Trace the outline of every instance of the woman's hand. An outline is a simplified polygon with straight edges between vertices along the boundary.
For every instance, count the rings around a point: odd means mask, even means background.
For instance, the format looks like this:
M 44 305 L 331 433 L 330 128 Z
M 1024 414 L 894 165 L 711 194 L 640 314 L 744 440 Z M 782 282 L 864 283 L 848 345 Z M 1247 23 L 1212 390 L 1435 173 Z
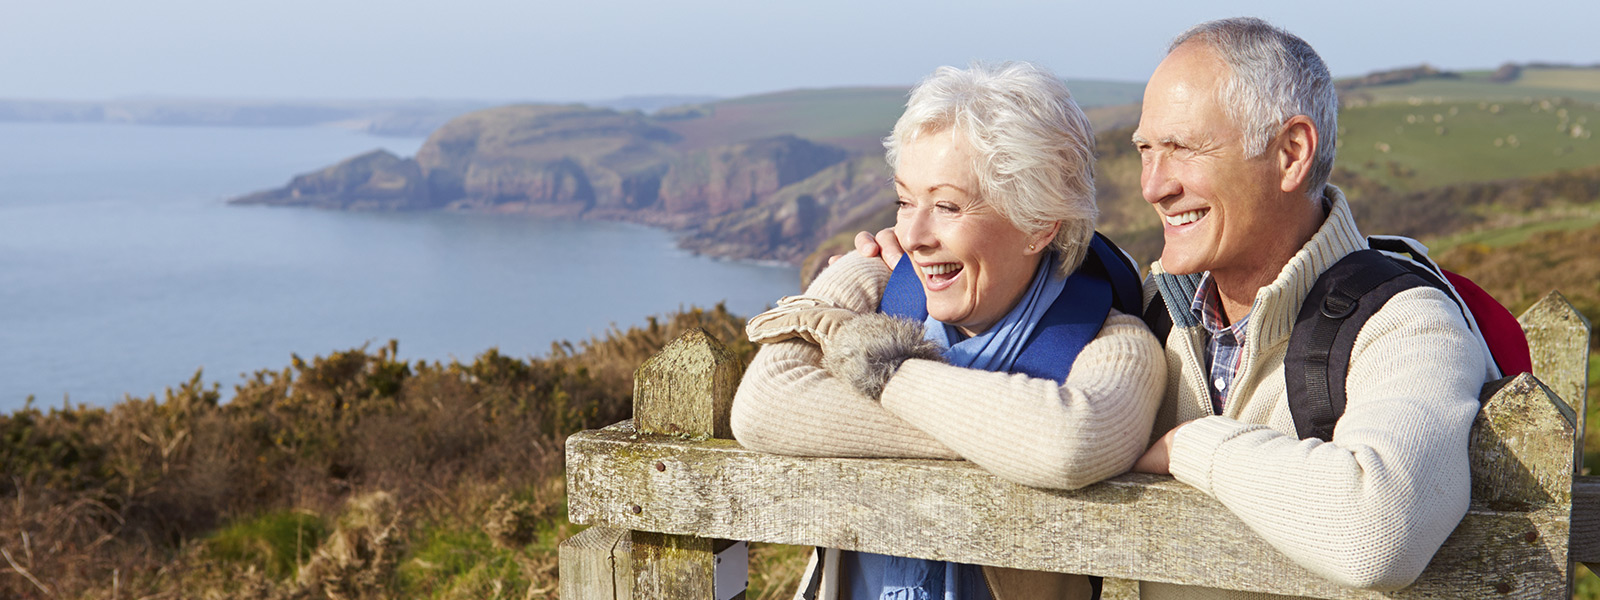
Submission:
M 829 338 L 846 322 L 855 317 L 856 313 L 826 299 L 812 296 L 799 295 L 781 298 L 777 306 L 752 318 L 746 326 L 747 337 L 753 342 L 768 344 L 797 338 L 826 349 Z
M 841 324 L 829 339 L 829 344 L 823 347 L 822 367 L 835 377 L 847 382 L 865 396 L 875 401 L 880 399 L 883 388 L 905 360 L 913 358 L 943 362 L 942 349 L 935 343 L 924 338 L 923 323 L 879 313 L 859 315 Z
M 855 238 L 855 251 L 865 257 L 879 256 L 892 271 L 904 252 L 894 234 L 893 228 L 886 228 L 881 230 L 875 235 L 868 232 L 860 232 Z M 833 255 L 828 261 L 830 265 L 840 259 L 844 255 Z

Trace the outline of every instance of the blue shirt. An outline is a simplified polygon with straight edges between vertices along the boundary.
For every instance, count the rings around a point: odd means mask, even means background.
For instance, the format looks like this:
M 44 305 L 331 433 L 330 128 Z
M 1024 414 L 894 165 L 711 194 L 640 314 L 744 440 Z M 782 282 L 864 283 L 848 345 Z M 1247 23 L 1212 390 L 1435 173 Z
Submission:
M 1234 377 L 1239 369 L 1242 356 L 1242 344 L 1249 319 L 1249 313 L 1230 325 L 1226 324 L 1226 316 L 1221 304 L 1219 291 L 1211 276 L 1208 272 L 1201 281 L 1190 308 L 1208 334 L 1207 355 L 1203 358 L 1208 368 L 1208 388 L 1214 414 L 1222 414 Z

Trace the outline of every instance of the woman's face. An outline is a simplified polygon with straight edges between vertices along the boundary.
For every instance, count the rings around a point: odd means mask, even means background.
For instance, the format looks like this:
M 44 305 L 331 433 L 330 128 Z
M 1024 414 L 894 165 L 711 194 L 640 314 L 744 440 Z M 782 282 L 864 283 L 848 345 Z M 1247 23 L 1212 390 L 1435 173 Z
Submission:
M 950 131 L 920 135 L 900 148 L 895 174 L 898 207 L 895 234 L 908 259 L 913 261 L 927 297 L 927 310 L 934 319 L 957 327 L 970 336 L 982 333 L 1000 321 L 1015 304 L 1028 286 L 1054 228 L 1032 235 L 1020 231 L 992 205 L 979 197 L 973 156 L 966 144 Z

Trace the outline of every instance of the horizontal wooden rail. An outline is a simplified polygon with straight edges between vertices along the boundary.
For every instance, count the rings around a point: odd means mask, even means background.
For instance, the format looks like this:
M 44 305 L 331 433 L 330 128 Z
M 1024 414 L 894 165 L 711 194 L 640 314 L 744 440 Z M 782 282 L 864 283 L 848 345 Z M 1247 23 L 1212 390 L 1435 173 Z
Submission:
M 641 366 L 636 377 L 634 421 L 573 435 L 566 443 L 570 519 L 599 526 L 562 545 L 563 598 L 738 599 L 744 586 L 733 574 L 722 582 L 718 539 L 809 545 L 1018 568 L 1106 576 L 1123 587 L 1140 580 L 1329 599 L 1370 598 L 1565 599 L 1570 593 L 1571 562 L 1600 563 L 1600 477 L 1580 477 L 1589 323 L 1555 292 L 1520 317 L 1533 348 L 1534 372 L 1486 385 L 1484 404 L 1471 433 L 1472 505 L 1418 581 L 1401 591 L 1381 592 L 1343 588 L 1300 567 L 1266 543 L 1225 507 L 1204 493 L 1166 477 L 1129 474 L 1076 491 L 1041 490 L 1009 483 L 965 461 L 803 458 L 747 451 L 730 439 L 726 420 L 738 369 L 717 342 L 699 331 L 686 335 Z
M 749 451 L 728 440 L 695 441 L 638 434 L 629 423 L 578 434 L 567 440 L 570 516 L 575 522 L 684 535 L 832 547 L 917 557 L 1325 598 L 1557 598 L 1566 593 L 1565 544 L 1546 544 L 1569 536 L 1566 506 L 1511 511 L 1474 506 L 1419 581 L 1401 592 L 1382 593 L 1342 588 L 1304 570 L 1265 543 L 1215 500 L 1171 478 L 1130 474 L 1074 492 L 1041 490 L 1006 482 L 964 461 L 880 460 L 787 457 Z M 1580 495 L 1588 514 L 1600 514 L 1600 479 L 1584 478 Z M 1225 563 L 1197 557 L 1231 557 Z

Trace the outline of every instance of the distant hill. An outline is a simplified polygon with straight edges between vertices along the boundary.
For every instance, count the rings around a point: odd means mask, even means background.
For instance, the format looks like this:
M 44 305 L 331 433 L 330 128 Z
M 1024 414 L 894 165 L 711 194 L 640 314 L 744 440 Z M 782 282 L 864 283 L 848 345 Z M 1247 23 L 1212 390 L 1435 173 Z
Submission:
M 1426 66 L 1382 72 L 1341 82 L 1344 92 L 1341 96 L 1345 106 L 1405 102 L 1415 99 L 1423 101 L 1520 101 L 1526 99 L 1566 98 L 1578 102 L 1593 103 L 1600 102 L 1600 66 L 1515 65 L 1507 64 L 1496 70 L 1465 71 L 1456 73 L 1435 70 Z M 1363 79 L 1373 78 L 1393 77 L 1389 82 L 1373 81 L 1357 84 Z M 1408 71 L 1417 72 L 1416 76 L 1407 78 L 1394 76 Z
M 436 130 L 414 159 L 374 153 L 296 179 L 287 186 L 240 198 L 236 202 L 367 210 L 469 210 L 641 221 L 680 230 L 684 247 L 718 256 L 806 263 L 809 273 L 829 254 L 846 249 L 854 232 L 892 225 L 890 174 L 879 145 L 905 102 L 905 87 L 797 90 L 670 106 L 649 114 L 576 105 L 529 105 L 486 109 L 459 117 Z M 1543 231 L 1600 225 L 1600 141 L 1592 134 L 1600 121 L 1600 68 L 1513 64 L 1494 71 L 1446 72 L 1423 66 L 1379 72 L 1338 82 L 1342 99 L 1335 183 L 1344 188 L 1368 232 L 1420 236 L 1444 250 L 1465 243 L 1494 246 L 1502 231 Z M 1161 248 L 1160 226 L 1139 194 L 1139 161 L 1128 140 L 1138 119 L 1141 85 L 1089 81 L 1069 83 L 1096 127 L 1100 227 L 1143 262 L 1155 259 Z M 1600 298 L 1600 290 L 1574 291 Z
M 0 122 L 95 122 L 169 126 L 303 127 L 310 126 L 337 126 L 382 135 L 405 136 L 424 136 L 457 115 L 493 105 L 489 102 L 426 100 L 369 101 L 212 100 L 140 98 L 104 101 L 0 100 Z
M 892 198 L 880 142 L 904 107 L 906 88 L 837 88 L 791 91 L 667 107 L 650 114 L 580 105 L 517 105 L 478 110 L 456 118 L 435 130 L 414 159 L 376 151 L 294 179 L 286 186 L 233 199 L 235 203 L 355 210 L 456 210 L 624 220 L 648 223 L 684 231 L 683 245 L 697 251 L 727 257 L 799 262 L 825 238 L 873 223 Z M 1082 82 L 1084 102 L 1121 102 L 1142 93 L 1142 85 L 1111 82 Z M 1088 110 L 1124 122 L 1138 111 L 1125 104 Z

